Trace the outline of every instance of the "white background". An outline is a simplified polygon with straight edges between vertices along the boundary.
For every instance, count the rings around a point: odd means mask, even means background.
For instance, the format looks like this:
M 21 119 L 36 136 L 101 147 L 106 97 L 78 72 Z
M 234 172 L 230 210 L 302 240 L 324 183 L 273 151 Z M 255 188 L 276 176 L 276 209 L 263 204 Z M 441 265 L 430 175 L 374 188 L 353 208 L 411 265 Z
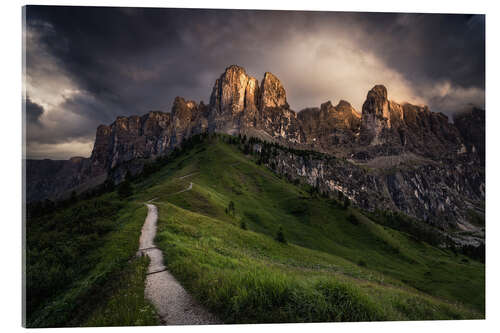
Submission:
M 500 131 L 499 75 L 500 6 L 497 1 L 470 1 L 464 2 L 452 1 L 422 0 L 414 1 L 352 0 L 330 3 L 318 0 L 298 1 L 265 1 L 260 0 L 244 1 L 224 1 L 220 0 L 202 1 L 128 1 L 124 0 L 82 1 L 9 1 L 3 0 L 0 11 L 0 55 L 1 59 L 0 141 L 1 146 L 0 155 L 0 245 L 2 250 L 0 260 L 0 331 L 7 332 L 24 330 L 21 326 L 21 214 L 22 210 L 21 159 L 22 132 L 21 109 L 22 86 L 21 77 L 21 7 L 26 4 L 163 7 L 219 8 L 274 9 L 305 10 L 355 11 L 449 13 L 475 13 L 486 14 L 486 70 L 487 152 L 486 179 L 487 237 L 486 320 L 466 321 L 443 321 L 355 323 L 295 324 L 265 325 L 244 325 L 132 328 L 99 328 L 90 330 L 101 332 L 136 331 L 158 332 L 167 330 L 171 332 L 244 332 L 285 330 L 290 333 L 312 330 L 316 332 L 329 332 L 333 330 L 343 332 L 432 332 L 436 331 L 475 332 L 500 331 L 499 270 L 500 252 L 499 239 L 500 171 L 499 157 Z M 68 331 L 59 328 L 57 332 Z

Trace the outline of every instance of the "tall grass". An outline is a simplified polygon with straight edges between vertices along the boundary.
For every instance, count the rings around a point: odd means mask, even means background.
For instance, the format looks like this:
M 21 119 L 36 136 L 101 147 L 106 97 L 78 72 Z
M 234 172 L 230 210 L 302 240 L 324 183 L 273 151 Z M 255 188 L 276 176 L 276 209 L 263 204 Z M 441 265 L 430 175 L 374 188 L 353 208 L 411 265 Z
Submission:
M 165 254 L 165 262 L 169 269 L 196 298 L 227 323 L 354 321 L 428 319 L 477 318 L 480 314 L 455 304 L 428 296 L 388 278 L 385 282 L 383 276 L 368 278 L 377 274 L 359 266 L 356 273 L 350 272 L 342 260 L 331 255 L 291 244 L 285 245 L 266 235 L 243 229 L 236 225 L 187 211 L 170 204 L 159 203 L 159 232 L 155 241 Z M 418 305 L 417 312 L 411 313 L 412 304 Z
M 121 276 L 123 269 L 127 270 L 131 259 L 136 254 L 141 229 L 147 210 L 144 205 L 126 201 L 118 201 L 115 192 L 95 199 L 82 201 L 74 205 L 36 219 L 27 221 L 27 297 L 30 305 L 27 310 L 27 327 L 36 327 L 80 326 L 84 324 L 89 314 L 107 298 Z
M 109 296 L 105 302 L 101 302 L 85 322 L 84 326 L 96 327 L 97 326 L 141 326 L 158 325 L 159 321 L 154 308 L 145 298 L 144 291 L 145 282 L 149 261 L 145 255 L 137 258 L 134 258 L 114 282 Z

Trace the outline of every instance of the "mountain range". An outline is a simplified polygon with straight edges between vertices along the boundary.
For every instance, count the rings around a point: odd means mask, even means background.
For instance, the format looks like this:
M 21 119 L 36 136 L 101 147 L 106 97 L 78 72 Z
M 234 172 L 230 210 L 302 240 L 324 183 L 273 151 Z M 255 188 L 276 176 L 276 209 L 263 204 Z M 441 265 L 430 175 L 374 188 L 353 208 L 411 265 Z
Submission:
M 26 160 L 26 201 L 56 200 L 69 196 L 71 192 L 80 193 L 108 181 L 119 183 L 127 173 L 138 174 L 150 160 L 167 155 L 182 144 L 185 139 L 204 132 L 215 132 L 257 139 L 249 149 L 260 150 L 264 148 L 262 142 L 272 143 L 272 152 L 264 163 L 277 173 L 286 176 L 291 180 L 303 180 L 328 195 L 343 195 L 360 208 L 371 211 L 378 210 L 400 212 L 446 231 L 453 231 L 454 240 L 460 243 L 477 245 L 484 242 L 484 226 L 477 224 L 478 216 L 484 220 L 485 184 L 485 111 L 476 108 L 459 114 L 451 122 L 445 114 L 430 111 L 428 107 L 396 102 L 388 99 L 387 89 L 382 85 L 376 85 L 368 92 L 360 113 L 349 102 L 342 100 L 335 106 L 330 100 L 318 106 L 295 112 L 289 106 L 284 85 L 274 74 L 266 72 L 261 82 L 247 74 L 244 68 L 233 65 L 228 67 L 214 83 L 209 104 L 176 97 L 170 112 L 151 111 L 141 116 L 118 117 L 111 125 L 99 125 L 90 158 L 76 157 L 63 161 L 47 160 Z

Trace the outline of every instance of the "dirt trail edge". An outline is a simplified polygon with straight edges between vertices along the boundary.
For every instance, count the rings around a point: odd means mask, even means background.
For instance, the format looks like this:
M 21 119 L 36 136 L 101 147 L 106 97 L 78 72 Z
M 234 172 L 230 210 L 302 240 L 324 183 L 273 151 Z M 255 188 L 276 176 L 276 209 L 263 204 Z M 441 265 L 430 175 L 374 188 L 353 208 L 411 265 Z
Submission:
M 215 324 L 220 323 L 216 318 L 202 307 L 192 298 L 175 278 L 174 276 L 170 274 L 164 264 L 162 251 L 154 246 L 154 239 L 156 234 L 158 213 L 156 205 L 147 203 L 148 213 L 142 229 L 138 254 L 146 254 L 150 259 L 146 281 L 145 295 L 147 299 L 151 301 L 161 319 L 162 324 L 169 325 Z

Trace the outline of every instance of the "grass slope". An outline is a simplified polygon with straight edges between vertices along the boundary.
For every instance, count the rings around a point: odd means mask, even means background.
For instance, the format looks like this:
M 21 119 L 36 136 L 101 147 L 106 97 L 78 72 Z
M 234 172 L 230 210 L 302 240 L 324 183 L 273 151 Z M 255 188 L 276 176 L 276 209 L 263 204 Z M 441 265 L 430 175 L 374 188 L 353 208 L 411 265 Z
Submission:
M 136 203 L 155 198 L 159 211 L 159 228 L 156 242 L 164 252 L 167 267 L 198 299 L 223 320 L 229 323 L 327 321 L 484 318 L 484 264 L 429 245 L 401 232 L 377 224 L 355 209 L 344 209 L 333 200 L 311 196 L 306 188 L 289 183 L 253 161 L 252 157 L 242 154 L 236 146 L 225 144 L 222 136 L 210 139 L 179 155 L 158 171 L 135 185 Z M 279 243 L 273 239 L 282 225 L 288 244 Z M 226 210 L 232 200 L 236 213 L 228 214 Z M 192 190 L 177 193 L 193 182 Z M 350 222 L 349 215 L 355 215 L 357 223 Z M 243 221 L 248 230 L 240 228 Z
M 226 144 L 228 136 L 209 136 L 193 148 L 175 152 L 171 158 L 147 166 L 147 171 L 133 184 L 134 196 L 122 200 L 115 191 L 87 199 L 81 199 L 28 219 L 26 233 L 27 327 L 153 325 L 159 323 L 153 308 L 144 298 L 144 284 L 148 261 L 136 256 L 140 233 L 147 211 L 144 202 L 154 198 L 159 210 L 157 244 L 164 252 L 166 266 L 198 300 L 226 323 L 444 319 L 484 318 L 484 264 L 458 254 L 431 246 L 404 233 L 376 223 L 355 208 L 345 209 L 334 200 L 311 195 L 306 187 L 291 184 L 255 162 L 253 156 L 243 154 L 236 145 Z M 274 240 L 281 226 L 287 244 Z M 183 191 L 192 183 L 191 191 Z M 234 212 L 227 208 L 234 203 Z
M 138 248 L 141 229 L 148 209 L 142 204 L 120 200 L 115 193 L 109 193 L 93 199 L 80 201 L 69 206 L 27 221 L 27 295 L 26 327 L 90 326 L 103 325 L 154 325 L 159 323 L 152 307 L 144 298 L 144 285 L 147 262 L 134 256 Z

